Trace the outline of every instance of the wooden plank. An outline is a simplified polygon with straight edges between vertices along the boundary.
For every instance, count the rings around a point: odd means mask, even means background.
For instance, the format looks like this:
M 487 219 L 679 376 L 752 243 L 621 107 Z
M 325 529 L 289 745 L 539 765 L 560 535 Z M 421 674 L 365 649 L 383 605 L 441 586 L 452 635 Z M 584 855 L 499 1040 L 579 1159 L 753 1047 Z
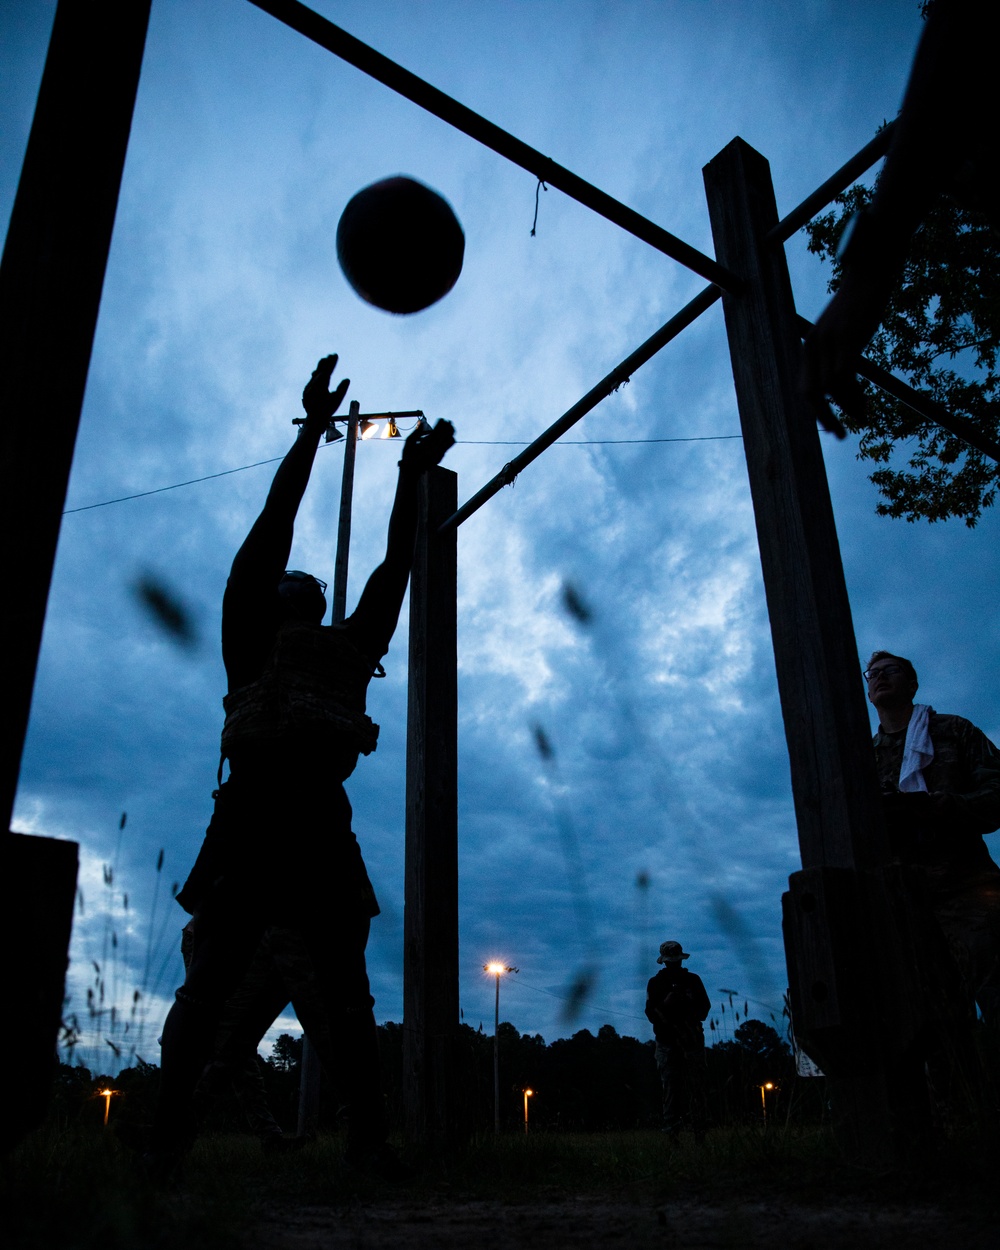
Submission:
M 0 912 L 3 949 L 7 952 L 4 997 L 16 1014 L 0 1031 L 0 1062 L 4 1071 L 18 1075 L 8 1082 L 0 1124 L 0 1152 L 9 1149 L 44 1118 L 53 1082 L 78 870 L 78 845 L 74 842 L 5 832 L 0 839 L 0 869 L 6 888 L 5 906 Z
M 439 467 L 426 474 L 421 484 L 420 518 L 410 589 L 404 943 L 404 1099 L 409 1136 L 433 1149 L 453 1145 L 459 1133 L 459 1083 L 456 1065 L 459 1017 L 457 750 L 457 532 L 436 532 L 457 505 L 457 474 Z
M 803 868 L 818 866 L 861 867 L 885 863 L 887 848 L 852 620 L 818 433 L 799 396 L 800 346 L 786 261 L 782 250 L 760 244 L 778 220 L 767 160 L 738 138 L 705 166 L 704 177 L 714 238 L 720 259 L 748 283 L 743 296 L 724 294 L 723 302 L 755 516 L 790 767 Z
M 803 872 L 793 875 L 785 901 L 785 932 L 794 1011 L 807 1051 L 825 1067 L 841 1144 L 855 1159 L 881 1165 L 898 1154 L 904 1125 L 920 1092 L 918 1070 L 903 1071 L 890 1038 L 896 1025 L 888 1010 L 900 991 L 918 993 L 910 965 L 875 940 L 890 918 L 881 870 L 889 857 L 852 620 L 818 432 L 799 395 L 801 349 L 784 250 L 765 243 L 778 221 L 768 161 L 738 138 L 707 165 L 703 175 L 718 258 L 746 282 L 743 294 L 722 296 L 744 441 L 787 745 Z
M 0 828 L 7 828 L 15 794 L 61 518 L 77 432 L 144 47 L 151 0 L 60 0 L 0 270 L 0 547 L 6 585 L 17 589 L 7 597 L 8 644 L 0 690 L 7 731 L 0 759 Z

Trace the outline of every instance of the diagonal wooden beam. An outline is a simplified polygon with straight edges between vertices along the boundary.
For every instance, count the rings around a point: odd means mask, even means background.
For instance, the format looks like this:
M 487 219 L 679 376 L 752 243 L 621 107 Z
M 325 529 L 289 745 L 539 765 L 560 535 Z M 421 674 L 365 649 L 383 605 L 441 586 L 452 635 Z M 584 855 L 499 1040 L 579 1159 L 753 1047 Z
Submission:
M 6 621 L 9 630 L 0 694 L 8 743 L 0 756 L 0 829 L 7 828 L 15 794 L 66 491 L 74 450 L 143 54 L 151 0 L 60 0 L 0 269 L 0 530 L 0 559 L 8 589 Z
M 378 81 L 557 189 L 725 290 L 739 290 L 739 279 L 717 262 L 522 141 L 344 31 L 297 0 L 249 0 L 254 5 Z
M 705 289 L 608 374 L 572 407 L 526 448 L 442 524 L 441 531 L 456 527 L 464 522 L 505 486 L 511 485 L 521 471 L 611 393 L 630 379 L 631 375 L 721 297 L 722 291 L 714 285 Z
M 867 358 L 861 357 L 857 373 L 891 395 L 925 420 L 946 430 L 981 452 L 1000 462 L 1000 444 L 979 430 L 971 420 L 950 412 L 930 395 L 913 388 L 891 373 Z M 798 315 L 796 320 L 800 335 L 804 339 L 813 327 L 813 323 Z

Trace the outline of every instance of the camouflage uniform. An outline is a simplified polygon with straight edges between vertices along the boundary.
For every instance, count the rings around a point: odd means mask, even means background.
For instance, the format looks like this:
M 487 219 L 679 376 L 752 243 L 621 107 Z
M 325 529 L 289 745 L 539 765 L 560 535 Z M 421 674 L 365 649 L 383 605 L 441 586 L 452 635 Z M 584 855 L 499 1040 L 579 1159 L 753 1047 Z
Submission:
M 914 891 L 935 916 L 968 988 L 989 1023 L 1000 1023 L 1000 869 L 991 857 L 982 837 L 1000 827 L 1000 753 L 991 741 L 969 721 L 955 715 L 940 715 L 930 708 L 928 726 L 935 758 L 922 770 L 928 791 L 946 795 L 946 811 L 932 810 L 923 795 L 898 794 L 898 783 L 907 732 L 888 733 L 881 727 L 874 737 L 878 777 L 884 797 L 890 838 L 895 854 L 909 868 Z
M 228 1000 L 220 1018 L 216 1055 L 201 1077 L 196 1092 L 196 1104 L 208 1106 L 230 1084 L 238 1097 L 251 1131 L 266 1145 L 271 1141 L 282 1136 L 282 1132 L 267 1103 L 263 1079 L 258 1065 L 256 1039 L 249 1045 L 235 1047 L 232 1043 L 234 1031 L 245 1017 L 248 1005 L 267 997 L 269 1003 L 274 1000 L 271 993 L 273 966 L 262 943 L 239 990 Z M 181 949 L 186 971 L 190 965 L 194 942 L 193 921 L 183 928 Z M 279 1014 L 288 997 L 286 993 L 273 1014 Z

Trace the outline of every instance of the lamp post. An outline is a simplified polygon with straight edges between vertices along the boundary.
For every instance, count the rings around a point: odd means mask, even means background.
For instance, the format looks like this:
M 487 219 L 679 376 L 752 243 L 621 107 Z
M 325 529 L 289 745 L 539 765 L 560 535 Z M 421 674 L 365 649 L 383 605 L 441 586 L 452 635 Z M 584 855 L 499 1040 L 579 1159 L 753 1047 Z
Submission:
M 364 438 L 379 427 L 374 423 L 380 419 L 387 421 L 382 437 L 400 437 L 395 418 L 413 416 L 423 420 L 423 412 L 361 414 L 359 402 L 351 400 L 347 417 L 331 419 L 325 434 L 326 444 L 344 437 L 337 428 L 338 420 L 347 426 L 339 512 L 332 601 L 332 624 L 341 624 L 346 616 L 346 602 L 356 449 L 359 438 Z M 312 1130 L 318 1117 L 321 1075 L 319 1058 L 308 1036 L 304 1033 L 300 1069 L 300 1085 L 297 1132 L 300 1137 Z M 293 418 L 293 425 L 303 425 L 305 418 Z
M 523 1089 L 524 1103 L 524 1131 L 527 1136 L 529 1127 L 529 1105 L 528 1100 L 536 1092 L 529 1088 Z
M 484 971 L 496 978 L 495 1008 L 494 1047 L 494 1124 L 495 1134 L 499 1134 L 500 1126 L 499 1095 L 499 1061 L 498 1038 L 499 1016 L 499 993 L 500 977 L 506 973 L 518 973 L 518 969 L 495 961 L 484 965 Z
M 759 1086 L 761 1094 L 763 1120 L 766 1127 L 767 1121 L 766 1091 L 772 1091 L 776 1088 L 772 1082 L 767 1082 Z
M 106 1088 L 99 1091 L 99 1096 L 103 1097 L 105 1102 L 103 1123 L 106 1128 L 109 1122 L 110 1104 L 111 1098 L 116 1092 L 114 1089 Z

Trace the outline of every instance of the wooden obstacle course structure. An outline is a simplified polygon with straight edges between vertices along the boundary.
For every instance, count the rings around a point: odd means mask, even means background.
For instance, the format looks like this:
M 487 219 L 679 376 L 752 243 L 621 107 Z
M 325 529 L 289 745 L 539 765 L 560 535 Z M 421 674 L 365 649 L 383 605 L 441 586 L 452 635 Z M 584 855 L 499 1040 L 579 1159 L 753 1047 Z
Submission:
M 785 928 L 798 1037 L 827 1067 L 853 1148 L 876 1158 L 887 1156 L 908 1090 L 891 1076 L 894 1057 L 923 1019 L 928 965 L 917 958 L 906 894 L 888 861 L 858 670 L 855 640 L 818 434 L 797 392 L 800 333 L 782 243 L 886 152 L 886 129 L 780 222 L 766 160 L 738 138 L 705 167 L 705 183 L 718 259 L 706 256 L 293 0 L 249 0 L 257 7 L 704 277 L 710 284 L 459 509 L 455 475 L 440 468 L 426 479 L 411 594 L 407 783 L 404 1014 L 408 1128 L 418 1141 L 445 1144 L 461 1132 L 454 1051 L 458 1032 L 456 527 L 722 296 L 747 458 L 789 755 L 803 866 L 785 897 Z M 14 731 L 0 770 L 9 813 L 12 809 L 55 552 L 143 49 L 150 0 L 61 0 L 0 274 L 3 366 L 6 565 L 21 606 L 5 671 L 5 701 Z M 961 425 L 895 378 L 918 410 L 965 438 Z M 36 451 L 40 421 L 47 434 L 44 459 Z

